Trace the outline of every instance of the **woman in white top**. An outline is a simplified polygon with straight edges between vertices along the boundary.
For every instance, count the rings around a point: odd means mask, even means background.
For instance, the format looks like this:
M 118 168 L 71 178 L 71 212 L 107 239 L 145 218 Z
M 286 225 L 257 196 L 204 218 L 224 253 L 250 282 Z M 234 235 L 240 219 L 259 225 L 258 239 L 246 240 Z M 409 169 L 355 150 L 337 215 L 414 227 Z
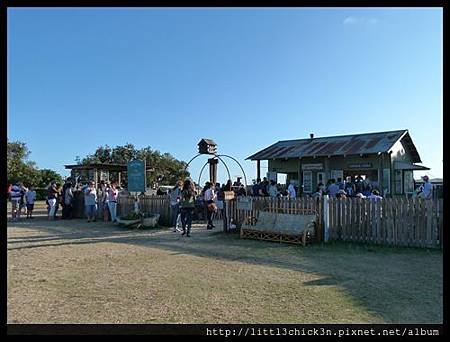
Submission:
M 116 211 L 117 213 L 117 198 L 118 194 L 117 183 L 112 181 L 111 185 L 107 191 L 107 201 L 111 217 L 112 223 L 117 222 Z

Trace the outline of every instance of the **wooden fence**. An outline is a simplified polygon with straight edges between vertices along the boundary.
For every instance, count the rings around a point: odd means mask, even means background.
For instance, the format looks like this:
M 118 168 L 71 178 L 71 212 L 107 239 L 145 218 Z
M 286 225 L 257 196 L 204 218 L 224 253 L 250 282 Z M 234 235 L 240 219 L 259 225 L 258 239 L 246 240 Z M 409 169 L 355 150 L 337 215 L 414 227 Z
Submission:
M 160 224 L 170 226 L 170 219 L 171 215 L 170 210 L 170 201 L 168 196 L 164 195 L 156 195 L 154 196 L 147 196 L 139 198 L 139 206 L 141 211 L 151 213 L 157 213 L 161 215 L 159 221 Z M 134 206 L 135 200 L 133 196 L 122 196 L 118 198 L 117 216 L 125 215 L 129 212 L 134 210 Z
M 294 199 L 284 198 L 256 197 L 246 197 L 252 200 L 251 211 L 240 208 L 238 200 L 229 201 L 231 217 L 239 224 L 250 221 L 254 217 L 258 216 L 259 210 L 297 214 L 298 209 L 317 212 L 319 219 L 319 223 L 315 238 L 319 241 L 324 241 L 324 226 L 326 230 L 325 235 L 332 240 L 381 244 L 395 246 L 404 246 L 434 248 L 442 248 L 443 220 L 443 199 L 427 200 L 416 198 L 386 198 L 379 201 L 375 201 L 368 199 L 340 199 L 332 198 L 324 201 L 314 198 L 298 198 Z M 160 225 L 170 225 L 170 202 L 168 196 L 146 196 L 139 199 L 140 207 L 142 211 L 161 214 Z M 119 197 L 118 204 L 118 215 L 125 215 L 134 208 L 134 197 Z M 219 210 L 214 219 L 222 219 L 222 214 Z
M 437 248 L 442 248 L 443 214 L 443 199 L 427 200 L 416 198 L 389 198 L 378 201 L 367 199 L 337 199 L 333 198 L 328 200 L 329 223 L 328 227 L 329 240 L 351 241 L 398 246 Z

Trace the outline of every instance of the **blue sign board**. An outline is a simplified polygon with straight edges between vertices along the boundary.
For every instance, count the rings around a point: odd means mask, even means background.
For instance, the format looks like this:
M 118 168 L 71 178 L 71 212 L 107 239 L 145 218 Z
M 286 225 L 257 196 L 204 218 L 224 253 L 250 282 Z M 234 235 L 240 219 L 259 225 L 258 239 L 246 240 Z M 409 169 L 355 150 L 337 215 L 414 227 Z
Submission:
M 127 163 L 127 167 L 128 187 L 128 191 L 133 192 L 145 192 L 146 184 L 146 166 L 144 161 L 140 160 L 133 160 Z

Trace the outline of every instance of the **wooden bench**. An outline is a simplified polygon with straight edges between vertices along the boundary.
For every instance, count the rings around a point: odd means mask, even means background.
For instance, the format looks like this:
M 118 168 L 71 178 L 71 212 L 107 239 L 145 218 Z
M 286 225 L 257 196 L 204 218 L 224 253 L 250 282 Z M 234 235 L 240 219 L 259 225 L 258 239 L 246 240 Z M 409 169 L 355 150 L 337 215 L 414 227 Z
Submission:
M 318 215 L 313 211 L 309 211 L 305 213 L 298 213 L 290 214 L 264 211 L 260 211 L 255 221 L 254 225 L 250 224 L 241 227 L 241 231 L 240 234 L 241 238 L 251 238 L 263 240 L 292 243 L 306 245 L 307 239 L 315 234 L 315 229 L 318 223 Z

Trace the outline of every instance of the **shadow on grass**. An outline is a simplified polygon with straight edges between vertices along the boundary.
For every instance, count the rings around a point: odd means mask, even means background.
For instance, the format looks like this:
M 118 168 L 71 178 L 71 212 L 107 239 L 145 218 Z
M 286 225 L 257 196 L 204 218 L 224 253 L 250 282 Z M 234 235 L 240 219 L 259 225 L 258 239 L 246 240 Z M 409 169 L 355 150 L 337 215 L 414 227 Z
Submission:
M 46 233 L 45 238 L 41 239 L 37 236 L 15 237 L 7 243 L 14 245 L 7 250 L 15 250 L 53 246 L 103 243 L 101 242 L 128 244 L 167 250 L 171 255 L 188 254 L 200 257 L 214 258 L 228 261 L 282 268 L 321 275 L 320 279 L 303 283 L 306 286 L 330 286 L 337 287 L 353 297 L 358 304 L 365 307 L 367 311 L 381 318 L 388 323 L 442 323 L 442 294 L 443 290 L 442 277 L 442 252 L 438 250 L 428 250 L 413 248 L 398 248 L 335 242 L 327 244 L 314 244 L 304 247 L 270 242 L 240 239 L 239 234 L 227 234 L 220 231 L 207 231 L 203 229 L 193 229 L 191 238 L 181 237 L 179 233 L 173 233 L 170 228 L 160 228 L 148 230 L 132 230 L 109 225 L 90 225 L 80 220 L 63 222 L 34 221 L 31 225 L 27 224 L 26 228 Z

